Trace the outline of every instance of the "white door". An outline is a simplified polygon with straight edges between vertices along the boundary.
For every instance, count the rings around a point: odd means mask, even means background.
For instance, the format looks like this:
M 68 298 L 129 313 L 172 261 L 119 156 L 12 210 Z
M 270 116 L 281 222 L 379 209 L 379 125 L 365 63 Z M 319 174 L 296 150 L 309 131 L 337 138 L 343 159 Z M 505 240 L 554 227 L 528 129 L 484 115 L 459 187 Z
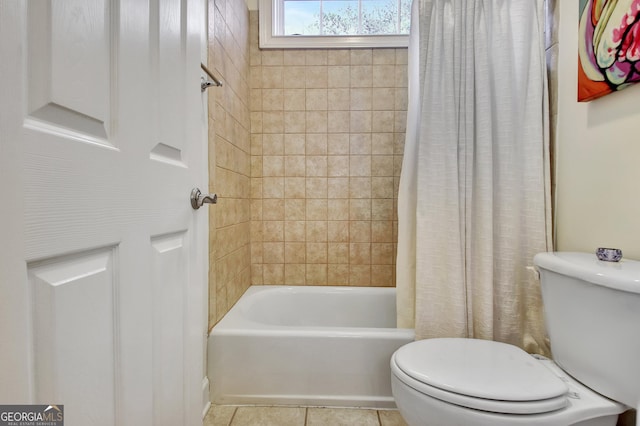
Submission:
M 202 141 L 201 127 L 206 120 L 204 95 L 200 91 L 200 45 L 205 13 L 203 0 L 42 0 L 35 1 L 1 0 L 0 11 L 0 404 L 19 403 L 64 404 L 66 425 L 191 425 L 201 423 L 204 337 L 206 332 L 207 208 L 194 211 L 188 202 L 192 187 L 207 188 L 207 147 Z

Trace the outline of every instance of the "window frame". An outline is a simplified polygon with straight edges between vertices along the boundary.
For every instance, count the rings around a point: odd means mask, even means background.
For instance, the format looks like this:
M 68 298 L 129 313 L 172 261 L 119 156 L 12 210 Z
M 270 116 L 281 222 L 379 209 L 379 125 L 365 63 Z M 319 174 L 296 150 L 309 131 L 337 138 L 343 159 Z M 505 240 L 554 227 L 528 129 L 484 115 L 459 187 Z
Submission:
M 282 26 L 280 9 L 282 8 L 282 0 L 259 0 L 258 4 L 259 24 L 259 46 L 263 49 L 275 48 L 280 49 L 293 49 L 314 48 L 323 49 L 334 48 L 338 49 L 353 48 L 397 48 L 408 47 L 409 35 L 371 35 L 349 36 L 335 36 L 331 35 L 319 36 L 291 36 L 275 35 L 275 31 L 278 25 Z

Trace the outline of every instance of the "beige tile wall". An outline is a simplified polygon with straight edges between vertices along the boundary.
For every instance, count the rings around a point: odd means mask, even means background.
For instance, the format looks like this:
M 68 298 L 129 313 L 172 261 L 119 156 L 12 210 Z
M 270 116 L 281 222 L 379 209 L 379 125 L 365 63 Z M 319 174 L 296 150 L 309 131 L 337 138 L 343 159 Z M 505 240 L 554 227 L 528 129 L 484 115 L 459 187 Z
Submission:
M 209 208 L 210 228 L 209 324 L 210 328 L 224 315 L 250 285 L 250 122 L 249 99 L 249 15 L 245 2 L 241 0 L 208 0 L 208 48 L 209 67 L 223 81 L 223 87 L 209 89 L 209 161 L 210 191 L 218 193 L 218 204 Z
M 258 45 L 258 12 L 250 12 L 251 204 L 251 283 L 257 284 L 394 286 L 395 272 L 397 190 L 402 157 L 406 116 L 407 90 L 407 49 L 295 50 L 259 50 Z

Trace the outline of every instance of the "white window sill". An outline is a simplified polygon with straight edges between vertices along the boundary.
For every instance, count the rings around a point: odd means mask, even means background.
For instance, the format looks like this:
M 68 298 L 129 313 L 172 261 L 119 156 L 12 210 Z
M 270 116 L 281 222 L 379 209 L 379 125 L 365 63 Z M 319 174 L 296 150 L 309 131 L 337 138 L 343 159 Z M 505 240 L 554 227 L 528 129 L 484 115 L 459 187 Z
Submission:
M 409 35 L 383 35 L 361 36 L 279 36 L 273 35 L 274 31 L 274 27 L 272 19 L 273 11 L 273 0 L 259 0 L 259 46 L 263 49 L 321 49 L 370 48 L 394 48 L 407 47 L 409 42 Z
M 391 48 L 408 47 L 409 36 L 405 35 L 387 36 L 274 36 L 268 33 L 263 35 L 261 30 L 260 39 L 260 48 L 265 49 L 275 48 L 282 49 L 297 49 L 310 48 L 329 49 L 333 48 L 337 49 L 354 48 Z

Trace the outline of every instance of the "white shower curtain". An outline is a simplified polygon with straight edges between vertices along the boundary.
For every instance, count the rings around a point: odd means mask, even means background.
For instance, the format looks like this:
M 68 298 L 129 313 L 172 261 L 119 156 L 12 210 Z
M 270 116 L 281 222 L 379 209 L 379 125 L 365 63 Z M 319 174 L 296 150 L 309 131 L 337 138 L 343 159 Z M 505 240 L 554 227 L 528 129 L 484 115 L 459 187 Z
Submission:
M 416 338 L 447 337 L 471 337 L 512 343 L 530 352 L 548 353 L 538 281 L 529 267 L 536 252 L 552 250 L 546 73 L 544 57 L 542 0 L 414 0 L 409 58 L 409 104 L 406 140 L 398 200 L 398 256 L 397 263 L 398 327 L 416 327 Z

